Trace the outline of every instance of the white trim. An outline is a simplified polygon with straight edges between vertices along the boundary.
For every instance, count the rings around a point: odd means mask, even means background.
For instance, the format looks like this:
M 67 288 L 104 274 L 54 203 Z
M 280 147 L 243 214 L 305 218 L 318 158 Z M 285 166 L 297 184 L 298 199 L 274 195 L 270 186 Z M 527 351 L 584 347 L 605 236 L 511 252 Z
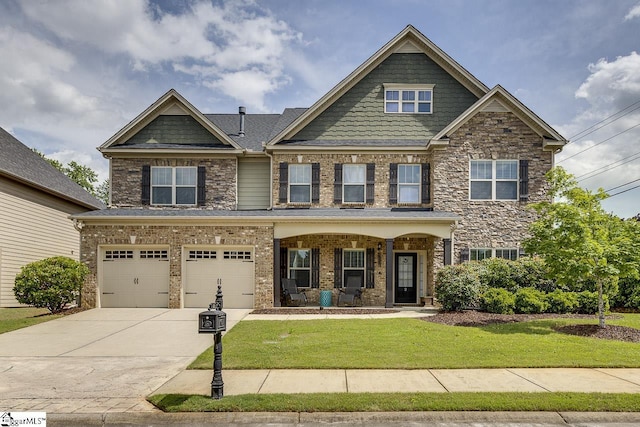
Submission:
M 434 96 L 433 85 L 410 85 L 388 84 L 384 84 L 384 98 L 383 109 L 385 114 L 433 114 Z M 421 92 L 429 93 L 429 100 L 420 100 L 419 97 Z M 390 92 L 397 92 L 398 98 L 396 99 L 387 99 L 388 93 Z M 429 106 L 429 111 L 419 111 L 421 103 Z M 404 93 L 413 94 L 413 99 L 409 100 L 404 100 Z M 397 111 L 389 111 L 388 106 L 392 104 L 396 104 L 397 108 Z M 413 111 L 404 111 L 404 105 L 410 105 L 413 107 Z
M 195 166 L 151 166 L 150 171 L 150 206 L 196 206 L 198 201 L 197 199 L 198 187 L 198 168 Z M 176 181 L 176 175 L 177 169 L 186 169 L 195 170 L 195 181 L 194 185 L 178 185 Z M 172 199 L 170 204 L 154 203 L 153 192 L 154 187 L 165 188 L 171 187 Z M 160 169 L 171 169 L 171 185 L 161 185 L 163 184 L 154 185 L 153 180 L 153 171 Z M 177 203 L 177 188 L 194 188 L 194 203 L 180 204 Z
M 502 201 L 517 201 L 520 199 L 519 195 L 520 187 L 519 164 L 517 159 L 469 159 L 469 176 L 468 174 L 469 185 L 468 200 L 477 202 Z M 498 162 L 515 162 L 516 166 L 516 177 L 512 179 L 497 179 L 497 170 L 496 166 Z M 491 182 L 491 198 L 485 199 L 472 198 L 472 193 L 471 186 L 473 182 Z M 497 182 L 515 182 L 516 186 L 515 198 L 503 199 L 496 198 L 497 192 Z M 472 178 L 471 174 L 473 162 L 491 162 L 491 178 Z
M 288 166 L 287 194 L 288 204 L 297 205 L 310 205 L 312 202 L 312 171 L 313 167 L 311 163 L 301 164 L 294 164 L 290 163 Z M 298 168 L 304 167 L 308 169 L 308 183 L 292 183 L 291 176 L 292 176 L 291 171 L 292 166 Z M 292 185 L 299 186 L 308 186 L 308 201 L 291 201 L 291 189 Z
M 358 205 L 366 203 L 367 193 L 366 195 L 367 185 L 367 169 L 366 164 L 359 163 L 357 164 L 352 164 L 344 163 L 342 166 L 342 204 L 354 204 Z M 361 186 L 363 190 L 363 196 L 362 201 L 345 201 L 345 185 L 354 186 Z M 363 168 L 363 182 L 346 183 L 346 177 L 345 168 L 350 168 L 353 167 L 357 167 L 358 169 Z

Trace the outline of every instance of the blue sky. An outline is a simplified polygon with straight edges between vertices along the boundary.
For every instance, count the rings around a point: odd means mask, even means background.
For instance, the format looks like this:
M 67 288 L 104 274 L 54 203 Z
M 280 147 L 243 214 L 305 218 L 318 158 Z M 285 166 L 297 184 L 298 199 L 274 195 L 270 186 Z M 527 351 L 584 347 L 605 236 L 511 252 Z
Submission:
M 108 166 L 96 148 L 169 89 L 175 88 L 204 113 L 231 113 L 244 104 L 249 113 L 281 112 L 285 107 L 308 107 L 410 23 L 490 88 L 499 83 L 568 139 L 622 109 L 624 115 L 610 124 L 567 145 L 556 161 L 581 179 L 580 184 L 590 189 L 601 187 L 613 194 L 628 190 L 605 201 L 604 208 L 626 218 L 640 212 L 640 188 L 632 189 L 640 180 L 640 107 L 640 103 L 624 111 L 640 99 L 640 0 L 495 0 L 291 1 L 65 0 L 0 1 L 0 125 L 26 144 L 64 162 L 75 160 L 93 167 L 105 179 Z M 588 173 L 603 172 L 587 180 Z

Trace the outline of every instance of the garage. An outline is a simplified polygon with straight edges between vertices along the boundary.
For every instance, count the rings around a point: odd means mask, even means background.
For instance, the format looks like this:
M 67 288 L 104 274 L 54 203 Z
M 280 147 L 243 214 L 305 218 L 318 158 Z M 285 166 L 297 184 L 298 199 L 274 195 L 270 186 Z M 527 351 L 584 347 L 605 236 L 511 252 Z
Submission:
M 184 287 L 184 308 L 205 308 L 215 300 L 218 284 L 222 285 L 224 308 L 253 308 L 254 300 L 254 265 L 253 252 L 251 248 L 186 248 L 184 256 L 185 262 Z
M 154 307 L 167 308 L 169 303 L 169 270 L 170 266 L 167 248 L 136 249 L 130 248 L 116 248 L 104 250 L 101 260 L 102 272 L 102 285 L 100 291 L 101 307 Z

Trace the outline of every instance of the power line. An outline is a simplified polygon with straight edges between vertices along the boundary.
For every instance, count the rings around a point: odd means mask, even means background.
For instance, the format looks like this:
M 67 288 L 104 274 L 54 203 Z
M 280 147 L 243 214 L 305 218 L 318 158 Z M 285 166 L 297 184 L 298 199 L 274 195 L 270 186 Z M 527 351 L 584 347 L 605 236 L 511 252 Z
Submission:
M 619 185 L 615 187 L 609 189 L 604 191 L 608 193 L 609 191 L 617 189 L 633 183 L 636 182 L 640 181 L 640 178 L 639 178 L 621 185 Z
M 593 145 L 578 152 L 572 155 L 561 160 L 559 160 L 555 163 L 560 163 L 576 156 L 592 149 L 599 145 L 612 139 L 637 127 L 640 126 L 640 123 L 637 124 L 610 137 Z
M 640 158 L 640 151 L 630 156 L 626 159 L 619 160 L 606 165 L 599 168 L 576 177 L 574 178 L 579 182 L 586 180 L 590 179 L 596 176 L 614 169 L 618 167 L 631 162 Z M 590 174 L 592 176 L 586 176 Z
M 622 194 L 640 187 L 640 185 L 635 186 L 628 189 L 621 191 L 620 192 L 609 195 L 608 199 L 609 198 Z
M 574 135 L 569 138 L 570 139 L 576 138 L 583 133 L 588 131 L 609 119 L 609 118 L 613 117 L 622 112 L 636 105 L 636 104 L 640 104 L 640 99 L 621 110 L 605 118 L 593 125 Z

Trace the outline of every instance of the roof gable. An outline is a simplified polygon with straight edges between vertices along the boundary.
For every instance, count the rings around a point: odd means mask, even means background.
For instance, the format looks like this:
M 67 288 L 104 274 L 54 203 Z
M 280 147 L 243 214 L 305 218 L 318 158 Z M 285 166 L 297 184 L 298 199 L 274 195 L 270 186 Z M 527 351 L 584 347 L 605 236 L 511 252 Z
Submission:
M 242 148 L 217 126 L 191 104 L 175 90 L 171 89 L 144 111 L 98 148 L 103 154 L 133 147 L 137 148 L 156 149 L 166 148 L 171 149 L 206 148 L 219 148 L 234 150 L 242 150 Z M 157 141 L 152 135 L 148 134 L 149 138 L 142 142 L 138 141 L 129 141 L 142 131 L 149 132 L 150 127 L 160 127 L 157 119 L 162 116 L 173 117 L 173 121 L 188 123 L 199 135 L 198 140 L 194 144 L 184 141 L 167 145 L 165 141 Z M 203 132 L 197 130 L 198 126 L 213 136 L 208 142 L 212 146 L 202 145 Z M 170 119 L 160 120 L 164 122 L 172 121 Z M 191 119 L 184 117 L 189 115 Z
M 462 85 L 477 97 L 481 97 L 486 94 L 489 89 L 481 82 L 416 29 L 412 25 L 408 26 L 332 89 L 288 126 L 272 138 L 267 145 L 272 146 L 277 144 L 281 141 L 289 139 L 306 126 L 334 103 L 343 95 L 352 88 L 392 54 L 397 53 L 423 53 L 445 70 Z
M 543 139 L 543 148 L 561 148 L 566 144 L 567 140 L 500 85 L 496 85 L 495 87 L 468 109 L 431 139 L 429 146 L 442 145 L 446 145 L 448 137 L 474 116 L 480 112 L 487 111 L 508 111 L 513 113 Z

